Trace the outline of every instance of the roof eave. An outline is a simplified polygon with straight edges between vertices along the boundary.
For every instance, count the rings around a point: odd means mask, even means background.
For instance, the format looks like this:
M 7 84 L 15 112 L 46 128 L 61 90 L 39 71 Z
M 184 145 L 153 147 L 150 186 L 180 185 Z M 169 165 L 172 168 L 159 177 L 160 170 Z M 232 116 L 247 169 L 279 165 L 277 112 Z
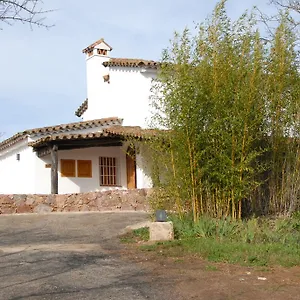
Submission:
M 92 120 L 88 121 L 84 121 L 72 123 L 63 124 L 32 129 L 21 132 L 16 134 L 0 143 L 0 150 L 8 148 L 20 140 L 25 138 L 31 135 L 38 135 L 45 134 L 43 135 L 49 134 L 47 135 L 55 134 L 60 131 L 62 133 L 71 130 L 81 130 L 81 129 L 107 126 L 122 125 L 123 119 L 116 117 L 112 117 L 110 118 L 105 118 Z

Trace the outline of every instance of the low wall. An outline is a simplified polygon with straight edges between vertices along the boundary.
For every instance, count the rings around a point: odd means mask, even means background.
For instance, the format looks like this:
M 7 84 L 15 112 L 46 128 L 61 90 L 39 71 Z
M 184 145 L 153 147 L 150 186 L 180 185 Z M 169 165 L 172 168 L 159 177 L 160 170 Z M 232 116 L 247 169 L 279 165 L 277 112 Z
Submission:
M 76 212 L 83 211 L 81 212 L 96 211 L 123 211 L 127 210 L 134 211 L 148 211 L 149 209 L 147 198 L 151 190 L 145 189 L 139 189 L 137 190 L 120 190 L 100 192 L 81 193 L 57 195 L 34 195 L 28 194 L 0 195 L 0 214 L 29 213 L 67 212 Z

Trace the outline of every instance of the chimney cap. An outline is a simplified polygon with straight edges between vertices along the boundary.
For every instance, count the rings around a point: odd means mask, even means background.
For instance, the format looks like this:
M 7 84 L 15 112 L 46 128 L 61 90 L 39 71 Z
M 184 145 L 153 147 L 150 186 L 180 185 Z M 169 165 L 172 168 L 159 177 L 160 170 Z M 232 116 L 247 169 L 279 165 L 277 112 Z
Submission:
M 83 53 L 86 53 L 91 51 L 97 46 L 101 44 L 103 44 L 108 48 L 107 50 L 111 51 L 113 49 L 110 45 L 105 42 L 104 38 L 102 38 L 98 40 L 82 50 Z

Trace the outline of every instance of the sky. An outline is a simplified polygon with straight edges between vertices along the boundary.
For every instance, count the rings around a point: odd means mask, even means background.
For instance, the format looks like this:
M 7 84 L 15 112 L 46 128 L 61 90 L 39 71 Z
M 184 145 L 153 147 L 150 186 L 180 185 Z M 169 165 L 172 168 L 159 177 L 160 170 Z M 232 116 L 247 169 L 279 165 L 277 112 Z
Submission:
M 11 26 L 0 23 L 0 84 L 0 103 L 2 111 L 0 122 L 0 140 L 5 139 L 18 132 L 33 128 L 79 121 L 74 112 L 86 98 L 86 80 L 85 55 L 81 52 L 84 48 L 100 38 L 104 38 L 107 43 L 113 47 L 111 57 L 138 58 L 159 60 L 163 49 L 167 47 L 175 31 L 181 31 L 186 27 L 193 28 L 195 23 L 200 23 L 210 14 L 218 1 L 214 0 L 111 0 L 107 1 L 91 0 L 80 1 L 68 0 L 44 0 L 44 9 L 55 9 L 47 15 L 46 23 L 56 25 L 49 29 L 33 27 L 32 30 L 28 25 L 18 24 Z M 275 10 L 268 4 L 268 0 L 228 0 L 226 7 L 230 17 L 234 19 L 241 15 L 246 9 L 250 9 L 255 5 L 259 7 L 262 12 L 269 14 Z

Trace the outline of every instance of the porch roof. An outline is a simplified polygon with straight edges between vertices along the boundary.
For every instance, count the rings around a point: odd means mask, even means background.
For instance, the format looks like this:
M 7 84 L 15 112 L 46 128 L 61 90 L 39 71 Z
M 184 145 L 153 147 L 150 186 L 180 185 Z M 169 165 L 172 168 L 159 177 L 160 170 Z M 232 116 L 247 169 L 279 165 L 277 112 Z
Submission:
M 117 117 L 112 117 L 108 118 L 105 118 L 86 121 L 70 123 L 56 125 L 30 129 L 20 132 L 5 140 L 0 143 L 0 151 L 8 148 L 18 142 L 25 139 L 29 136 L 34 135 L 32 136 L 42 135 L 44 137 L 55 135 L 59 135 L 64 133 L 68 134 L 67 133 L 72 130 L 80 130 L 90 128 L 95 128 L 104 126 L 108 126 L 121 125 L 123 120 Z
M 141 139 L 149 139 L 154 137 L 158 135 L 158 131 L 153 129 L 142 129 L 141 127 L 133 126 L 126 126 L 116 125 L 104 129 L 100 132 L 82 133 L 66 133 L 43 136 L 35 141 L 29 143 L 28 145 L 34 148 L 41 148 L 46 146 L 49 144 L 58 144 L 64 145 L 69 144 L 70 147 L 73 142 L 77 142 L 73 145 L 82 146 L 86 146 L 90 145 L 94 146 L 98 146 L 111 144 L 112 145 L 128 138 Z M 91 144 L 90 141 L 97 141 Z M 103 143 L 106 141 L 107 143 Z

